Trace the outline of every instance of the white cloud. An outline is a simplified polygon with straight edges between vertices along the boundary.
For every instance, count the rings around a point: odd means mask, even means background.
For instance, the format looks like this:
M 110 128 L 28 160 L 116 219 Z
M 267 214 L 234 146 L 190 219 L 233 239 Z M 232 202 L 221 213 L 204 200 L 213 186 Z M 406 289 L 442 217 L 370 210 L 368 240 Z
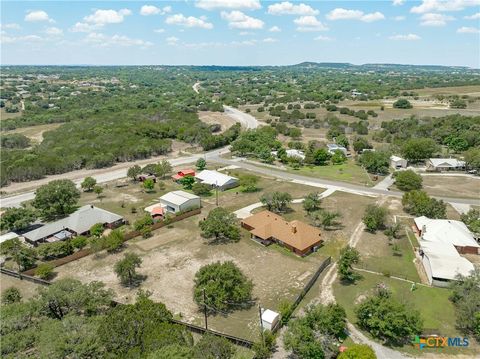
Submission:
M 224 9 L 240 9 L 254 10 L 262 8 L 259 0 L 197 0 L 195 6 L 201 8 L 205 10 Z
M 478 34 L 480 33 L 480 29 L 473 27 L 464 27 L 466 26 L 457 29 L 457 33 L 463 33 L 474 34 Z
M 164 33 L 165 31 L 165 29 L 161 28 L 157 29 L 155 29 L 154 32 L 157 33 Z
M 88 34 L 84 40 L 87 43 L 95 45 L 100 47 L 121 46 L 127 47 L 134 46 L 138 46 L 142 48 L 145 48 L 153 45 L 153 43 L 139 39 L 133 39 L 123 35 L 116 35 L 110 36 L 100 33 L 93 32 Z
M 100 25 L 110 24 L 115 23 L 119 23 L 123 22 L 125 17 L 132 14 L 131 10 L 127 9 L 122 9 L 117 11 L 111 9 L 105 10 L 99 9 L 92 14 L 83 18 L 88 23 Z
M 178 43 L 179 39 L 176 37 L 172 36 L 167 38 L 166 39 L 167 44 L 172 45 L 176 45 Z
M 316 37 L 315 36 L 314 40 L 318 41 L 322 41 L 327 42 L 334 40 L 330 37 L 321 35 Z
M 177 25 L 186 27 L 190 28 L 197 27 L 205 29 L 211 29 L 213 28 L 213 24 L 205 21 L 204 18 L 198 18 L 191 16 L 186 17 L 182 14 L 177 14 L 169 16 L 168 16 L 165 22 L 170 25 Z
M 476 20 L 480 19 L 480 12 L 476 13 L 472 15 L 463 17 L 465 18 L 463 19 L 472 20 Z
M 1 24 L 0 27 L 2 29 L 10 29 L 17 30 L 21 29 L 20 25 L 16 23 L 8 23 L 6 24 Z
M 166 6 L 162 8 L 159 8 L 155 6 L 151 5 L 143 5 L 140 10 L 140 14 L 144 16 L 156 15 L 161 14 L 159 15 L 163 15 L 172 11 L 172 7 L 170 6 Z
M 29 11 L 25 17 L 24 20 L 28 22 L 34 22 L 47 21 L 52 23 L 54 22 L 45 11 L 41 10 L 37 10 L 35 11 Z
M 420 40 L 421 38 L 421 37 L 415 34 L 413 34 L 409 33 L 411 34 L 402 35 L 398 35 L 390 36 L 389 38 L 392 40 L 409 41 L 413 41 Z
M 410 12 L 415 13 L 441 12 L 454 11 L 459 11 L 463 10 L 468 7 L 480 6 L 480 0 L 423 0 L 421 5 L 415 6 L 410 9 Z
M 232 40 L 231 45 L 236 46 L 253 46 L 257 44 L 259 42 L 256 40 L 245 40 L 243 41 L 233 41 Z
M 10 36 L 3 32 L 0 35 L 0 43 L 2 44 L 25 43 L 34 43 L 39 42 L 44 40 L 43 38 L 37 35 L 14 36 Z
M 229 22 L 229 28 L 246 29 L 262 29 L 264 25 L 264 21 L 249 16 L 240 11 L 235 10 L 230 12 L 221 11 L 221 18 Z
M 264 38 L 262 41 L 265 43 L 273 43 L 278 42 L 278 39 L 273 38 L 269 37 L 268 38 Z
M 421 23 L 419 23 L 423 26 L 445 26 L 447 23 L 447 21 L 451 21 L 455 19 L 454 17 L 442 14 L 432 13 L 426 13 L 421 16 Z
M 402 21 L 406 19 L 406 17 L 404 16 L 398 16 L 394 17 L 394 20 L 397 21 Z
M 55 27 L 49 27 L 45 29 L 44 33 L 51 36 L 59 36 L 63 34 L 63 30 L 59 28 Z
M 242 31 L 238 33 L 240 34 L 238 35 L 242 36 L 253 35 L 253 33 L 248 31 Z
M 269 32 L 281 32 L 281 29 L 277 26 L 272 26 L 269 30 Z
M 285 2 L 278 3 L 268 6 L 268 13 L 272 15 L 318 15 L 319 11 L 315 9 L 308 5 L 302 3 L 295 5 L 287 1 Z
M 77 22 L 76 24 L 69 29 L 72 32 L 84 32 L 86 33 L 94 31 L 99 29 L 104 25 L 100 24 L 92 24 L 81 22 Z
M 365 22 L 372 22 L 385 19 L 385 16 L 380 12 L 369 13 L 365 14 L 363 11 L 357 10 L 352 10 L 340 8 L 336 8 L 330 12 L 326 15 L 327 19 L 334 21 L 337 20 L 359 20 Z
M 393 0 L 393 6 L 400 6 L 404 4 L 405 0 Z
M 328 29 L 329 28 L 322 23 L 314 16 L 303 16 L 294 20 L 294 22 L 297 26 L 297 31 L 305 32 L 314 31 L 327 31 Z

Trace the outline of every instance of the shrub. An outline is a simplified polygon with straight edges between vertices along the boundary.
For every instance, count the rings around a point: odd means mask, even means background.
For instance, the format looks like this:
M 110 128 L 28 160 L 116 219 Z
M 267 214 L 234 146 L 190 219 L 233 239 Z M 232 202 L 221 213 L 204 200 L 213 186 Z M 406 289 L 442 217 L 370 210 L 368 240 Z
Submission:
M 70 241 L 66 240 L 67 241 L 62 241 L 42 244 L 38 247 L 37 251 L 38 255 L 44 259 L 48 259 L 59 258 L 64 257 L 73 253 L 73 247 Z
M 404 171 L 398 171 L 394 173 L 393 177 L 396 185 L 400 190 L 405 191 L 417 190 L 422 188 L 422 183 L 423 181 L 421 175 L 418 174 L 411 170 Z
M 134 229 L 138 231 L 139 231 L 148 226 L 150 226 L 154 224 L 154 222 L 151 216 L 147 214 L 142 218 L 139 219 L 134 222 Z
M 368 231 L 374 232 L 378 229 L 384 229 L 387 215 L 389 211 L 385 208 L 370 204 L 366 208 L 365 213 L 363 217 L 363 221 Z
M 413 107 L 410 102 L 406 99 L 399 99 L 393 103 L 393 108 L 405 109 L 409 109 Z
M 211 186 L 207 184 L 203 183 L 195 183 L 194 185 L 193 183 L 192 189 L 193 193 L 199 196 L 209 196 L 211 193 Z
M 84 248 L 87 244 L 88 239 L 84 236 L 78 236 L 70 240 L 71 245 L 76 249 L 80 249 Z
M 13 303 L 20 302 L 22 298 L 20 291 L 15 287 L 9 287 L 2 293 L 1 298 L 1 302 L 4 304 L 11 304 Z
M 54 267 L 52 264 L 48 263 L 42 263 L 37 267 L 35 271 L 35 275 L 36 275 L 42 279 L 48 280 L 46 279 L 48 279 L 52 276 L 54 268 Z

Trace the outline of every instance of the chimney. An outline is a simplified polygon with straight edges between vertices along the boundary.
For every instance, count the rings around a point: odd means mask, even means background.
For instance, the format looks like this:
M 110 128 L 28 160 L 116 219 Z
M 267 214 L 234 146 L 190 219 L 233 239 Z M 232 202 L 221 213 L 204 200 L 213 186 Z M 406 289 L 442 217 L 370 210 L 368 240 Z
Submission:
M 426 227 L 425 223 L 422 227 L 421 233 L 422 237 L 426 232 Z
M 93 209 L 95 207 L 93 205 L 89 206 Z
M 297 229 L 296 225 L 292 225 L 291 227 L 292 233 L 295 233 L 293 234 L 297 233 Z

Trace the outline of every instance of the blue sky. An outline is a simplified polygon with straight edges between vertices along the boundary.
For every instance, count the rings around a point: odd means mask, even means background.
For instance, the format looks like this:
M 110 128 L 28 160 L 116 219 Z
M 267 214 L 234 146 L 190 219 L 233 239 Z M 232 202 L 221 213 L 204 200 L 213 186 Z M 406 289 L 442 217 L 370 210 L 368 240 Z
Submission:
M 480 0 L 430 0 L 416 1 L 400 0 L 378 1 L 301 1 L 216 0 L 160 1 L 3 1 L 1 5 L 1 64 L 80 64 L 105 65 L 121 64 L 226 65 L 286 65 L 305 61 L 328 62 L 431 64 L 480 67 Z

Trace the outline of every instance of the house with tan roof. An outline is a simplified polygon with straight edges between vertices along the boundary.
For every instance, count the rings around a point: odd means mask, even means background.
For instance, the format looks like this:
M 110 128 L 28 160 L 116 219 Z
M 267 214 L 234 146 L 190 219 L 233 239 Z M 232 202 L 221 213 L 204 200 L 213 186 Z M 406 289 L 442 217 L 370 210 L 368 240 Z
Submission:
M 304 256 L 317 249 L 322 244 L 321 233 L 317 228 L 303 222 L 296 220 L 289 222 L 285 220 L 280 216 L 272 212 L 266 210 L 243 219 L 241 223 L 242 227 L 250 231 L 252 239 L 265 245 L 273 243 L 277 243 L 289 249 L 297 255 Z

